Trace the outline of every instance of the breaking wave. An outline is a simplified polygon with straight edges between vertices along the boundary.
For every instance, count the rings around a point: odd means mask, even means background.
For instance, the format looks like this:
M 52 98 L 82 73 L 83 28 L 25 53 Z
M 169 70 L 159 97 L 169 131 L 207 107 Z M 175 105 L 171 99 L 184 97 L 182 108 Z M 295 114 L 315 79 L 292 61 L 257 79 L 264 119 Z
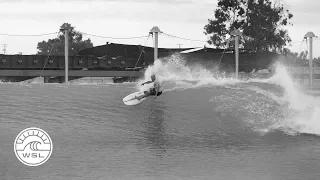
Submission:
M 302 89 L 295 85 L 292 78 L 285 67 L 279 64 L 276 65 L 276 70 L 273 75 L 269 74 L 264 78 L 254 78 L 257 76 L 243 76 L 237 80 L 224 72 L 219 71 L 217 68 L 209 69 L 202 65 L 189 65 L 178 55 L 172 55 L 172 56 L 158 60 L 145 71 L 144 78 L 138 83 L 136 88 L 141 90 L 148 87 L 140 87 L 140 82 L 149 80 L 151 74 L 155 73 L 160 82 L 165 86 L 167 91 L 181 90 L 199 88 L 204 89 L 220 87 L 225 89 L 225 93 L 216 94 L 217 92 L 212 91 L 213 95 L 209 102 L 219 104 L 214 110 L 231 114 L 240 119 L 254 131 L 257 131 L 263 134 L 269 133 L 275 131 L 281 131 L 290 135 L 295 135 L 301 133 L 320 135 L 320 97 L 308 94 Z

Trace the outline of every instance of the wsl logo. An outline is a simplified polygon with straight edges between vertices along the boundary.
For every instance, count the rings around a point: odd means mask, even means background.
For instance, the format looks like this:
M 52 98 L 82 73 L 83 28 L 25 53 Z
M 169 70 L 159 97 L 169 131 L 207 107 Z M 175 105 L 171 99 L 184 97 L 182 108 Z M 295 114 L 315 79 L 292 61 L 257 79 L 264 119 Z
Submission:
M 52 142 L 50 136 L 43 130 L 38 128 L 32 127 L 33 128 L 28 128 L 20 132 L 16 138 L 14 144 L 14 151 L 18 159 L 24 164 L 30 166 L 38 166 L 44 163 L 50 158 L 52 151 Z

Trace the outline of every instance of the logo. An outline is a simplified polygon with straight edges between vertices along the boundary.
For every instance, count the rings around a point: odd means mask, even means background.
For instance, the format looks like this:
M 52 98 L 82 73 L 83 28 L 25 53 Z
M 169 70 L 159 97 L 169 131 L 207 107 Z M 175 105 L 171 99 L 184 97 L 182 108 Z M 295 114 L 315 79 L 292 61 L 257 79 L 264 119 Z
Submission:
M 21 131 L 16 138 L 14 144 L 14 151 L 17 158 L 24 164 L 30 166 L 38 166 L 44 163 L 50 158 L 52 151 L 52 142 L 50 136 L 43 130 L 39 128 L 33 127 L 32 128 L 28 128 Z

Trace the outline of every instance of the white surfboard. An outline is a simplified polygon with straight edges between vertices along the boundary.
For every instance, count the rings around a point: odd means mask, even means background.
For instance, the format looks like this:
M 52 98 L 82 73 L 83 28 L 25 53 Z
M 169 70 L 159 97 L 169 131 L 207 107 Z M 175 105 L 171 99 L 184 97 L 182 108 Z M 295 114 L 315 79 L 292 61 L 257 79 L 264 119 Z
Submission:
M 139 100 L 140 99 L 136 99 L 142 96 L 143 94 L 144 96 L 144 92 L 138 91 L 140 92 L 137 92 L 130 94 L 123 98 L 123 100 L 124 104 L 129 105 L 134 105 L 138 104 L 147 99 L 147 97 L 145 97 Z
M 195 48 L 183 51 L 179 52 L 183 54 L 184 54 L 198 51 L 203 49 L 205 48 L 201 47 L 199 48 Z

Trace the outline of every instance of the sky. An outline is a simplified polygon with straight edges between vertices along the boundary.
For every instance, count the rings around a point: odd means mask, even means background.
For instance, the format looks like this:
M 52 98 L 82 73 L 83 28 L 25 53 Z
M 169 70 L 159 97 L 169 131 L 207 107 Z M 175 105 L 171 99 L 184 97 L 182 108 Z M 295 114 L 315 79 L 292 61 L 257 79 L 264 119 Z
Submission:
M 217 0 L 108 0 L 0 0 L 0 33 L 4 34 L 21 35 L 34 35 L 58 32 L 61 25 L 66 22 L 71 24 L 77 30 L 84 33 L 107 37 L 128 37 L 147 36 L 153 26 L 158 26 L 162 32 L 189 39 L 199 40 L 201 41 L 190 41 L 167 36 L 163 34 L 159 36 L 159 47 L 168 48 L 175 48 L 203 47 L 207 38 L 204 33 L 204 26 L 208 23 L 208 19 L 212 19 L 217 5 Z M 316 23 L 320 16 L 320 1 L 316 0 L 280 0 L 293 15 L 292 23 L 294 25 L 286 27 L 293 42 L 289 48 L 293 51 L 300 52 L 307 49 L 306 43 L 301 43 L 305 34 L 309 31 L 311 31 L 320 36 L 320 23 Z M 37 51 L 37 42 L 54 38 L 58 35 L 53 33 L 52 35 L 23 37 L 19 36 L 10 36 L 0 35 L 0 47 L 2 54 L 3 44 L 6 44 L 6 54 L 35 54 Z M 114 39 L 90 36 L 85 34 L 84 39 L 90 38 L 95 46 L 102 45 L 108 42 L 152 46 L 152 38 L 126 39 Z M 320 51 L 316 52 L 320 47 L 320 39 L 315 39 L 314 44 L 313 53 L 314 57 L 320 56 Z

